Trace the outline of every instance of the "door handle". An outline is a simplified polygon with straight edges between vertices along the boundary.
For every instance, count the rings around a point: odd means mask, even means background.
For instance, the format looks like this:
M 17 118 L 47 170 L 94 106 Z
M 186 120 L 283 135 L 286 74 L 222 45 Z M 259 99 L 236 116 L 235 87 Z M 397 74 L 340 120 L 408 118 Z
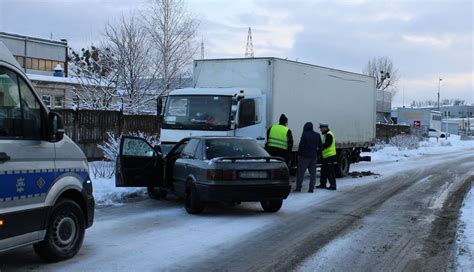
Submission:
M 10 156 L 9 156 L 4 152 L 0 152 L 0 162 L 4 162 L 7 161 L 11 159 Z
M 263 137 L 257 137 L 256 140 L 265 140 L 265 138 Z

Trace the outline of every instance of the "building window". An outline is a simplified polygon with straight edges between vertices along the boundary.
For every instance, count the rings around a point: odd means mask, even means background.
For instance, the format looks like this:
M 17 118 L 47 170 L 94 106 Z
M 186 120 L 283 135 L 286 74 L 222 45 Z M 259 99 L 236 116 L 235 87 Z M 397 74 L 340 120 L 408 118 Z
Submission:
M 47 107 L 51 107 L 51 95 L 42 95 L 42 99 L 45 104 Z
M 26 59 L 26 67 L 24 68 L 28 69 L 32 69 L 32 59 L 28 57 Z
M 54 106 L 60 108 L 62 108 L 64 104 L 64 97 L 60 96 L 55 96 Z
M 46 60 L 45 63 L 45 70 L 48 71 L 52 71 L 53 69 L 52 65 L 52 61 L 48 60 Z
M 45 62 L 46 62 L 45 60 L 41 59 L 39 61 L 39 70 L 43 70 L 44 71 L 46 66 Z
M 33 58 L 31 58 L 32 66 L 31 64 L 31 69 L 36 70 L 40 69 L 39 68 L 39 64 L 38 61 L 40 60 Z
M 25 64 L 24 61 L 25 58 L 21 56 L 15 56 L 15 57 L 17 61 L 21 66 L 21 67 L 25 68 L 24 65 Z

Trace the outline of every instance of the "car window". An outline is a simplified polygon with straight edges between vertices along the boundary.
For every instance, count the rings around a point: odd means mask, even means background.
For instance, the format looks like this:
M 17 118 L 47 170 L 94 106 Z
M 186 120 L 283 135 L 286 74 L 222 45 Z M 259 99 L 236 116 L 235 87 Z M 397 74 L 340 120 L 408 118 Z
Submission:
M 191 139 L 188 143 L 184 148 L 182 152 L 182 155 L 185 156 L 194 157 L 195 151 L 199 143 L 199 139 Z
M 155 156 L 155 152 L 151 146 L 143 139 L 135 138 L 124 138 L 123 143 L 122 155 L 128 156 L 141 157 L 151 157 Z
M 173 147 L 174 149 L 170 155 L 171 156 L 175 156 L 181 154 L 182 151 L 189 141 L 190 140 L 187 140 L 185 141 L 177 144 L 179 145 L 175 147 Z
M 194 156 L 195 158 L 200 160 L 204 159 L 203 148 L 203 141 L 199 141 L 199 143 L 197 147 L 195 152 L 195 156 Z
M 205 145 L 205 151 L 207 159 L 211 159 L 221 157 L 264 157 L 269 155 L 262 147 L 258 145 L 256 141 L 248 139 L 240 139 L 231 138 L 227 139 L 207 139 Z
M 41 110 L 40 105 L 32 91 L 23 79 L 13 72 L 0 66 L 0 138 L 14 138 L 37 139 L 41 138 Z

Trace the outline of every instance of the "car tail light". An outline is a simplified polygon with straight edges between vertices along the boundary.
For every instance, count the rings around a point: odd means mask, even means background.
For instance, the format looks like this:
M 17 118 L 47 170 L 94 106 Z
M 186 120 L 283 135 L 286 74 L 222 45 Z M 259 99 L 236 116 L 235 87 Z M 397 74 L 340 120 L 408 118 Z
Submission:
M 289 171 L 286 169 L 274 169 L 276 170 L 272 170 L 272 179 L 278 179 L 285 180 L 289 179 Z
M 215 180 L 226 181 L 235 180 L 236 178 L 236 172 L 232 170 L 212 169 L 208 169 L 207 172 L 207 179 L 210 180 Z

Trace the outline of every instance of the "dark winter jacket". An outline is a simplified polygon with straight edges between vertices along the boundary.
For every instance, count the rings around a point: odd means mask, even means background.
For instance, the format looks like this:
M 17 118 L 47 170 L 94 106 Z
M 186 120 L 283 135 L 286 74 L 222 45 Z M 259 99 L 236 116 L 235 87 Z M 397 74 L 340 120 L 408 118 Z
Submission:
M 309 158 L 315 158 L 319 152 L 321 148 L 321 139 L 320 134 L 314 131 L 313 129 L 313 125 L 311 122 L 307 122 L 304 126 L 303 132 L 301 138 L 299 145 L 298 151 L 298 155 L 301 156 Z

